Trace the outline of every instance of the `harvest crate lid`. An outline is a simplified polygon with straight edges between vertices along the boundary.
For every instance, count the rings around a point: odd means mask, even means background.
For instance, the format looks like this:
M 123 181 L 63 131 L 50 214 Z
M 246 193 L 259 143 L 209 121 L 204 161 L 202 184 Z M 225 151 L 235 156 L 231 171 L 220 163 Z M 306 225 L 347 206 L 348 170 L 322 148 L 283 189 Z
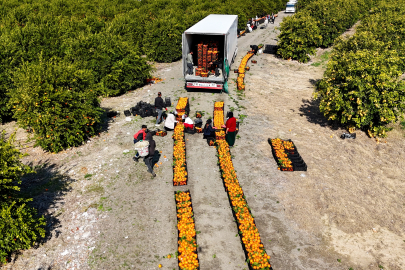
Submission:
M 211 14 L 206 17 L 185 31 L 186 34 L 215 34 L 219 35 L 228 33 L 232 25 L 238 17 L 237 15 L 227 15 L 215 14 Z

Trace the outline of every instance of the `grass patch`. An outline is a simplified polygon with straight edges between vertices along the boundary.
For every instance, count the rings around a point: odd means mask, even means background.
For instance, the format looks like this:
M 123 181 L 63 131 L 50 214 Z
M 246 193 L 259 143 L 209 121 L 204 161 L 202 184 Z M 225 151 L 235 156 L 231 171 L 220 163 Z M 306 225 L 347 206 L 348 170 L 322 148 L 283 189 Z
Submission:
M 318 67 L 325 64 L 328 61 L 330 53 L 332 52 L 328 51 L 324 53 L 320 56 L 320 61 L 318 62 L 312 63 L 311 66 Z
M 247 116 L 248 115 L 240 114 L 238 117 L 239 122 L 242 123 L 243 123 L 243 121 Z
M 87 187 L 86 192 L 87 193 L 104 193 L 104 188 L 100 185 L 98 184 L 94 184 Z
M 85 178 L 89 178 L 92 177 L 92 174 L 87 174 L 83 177 Z

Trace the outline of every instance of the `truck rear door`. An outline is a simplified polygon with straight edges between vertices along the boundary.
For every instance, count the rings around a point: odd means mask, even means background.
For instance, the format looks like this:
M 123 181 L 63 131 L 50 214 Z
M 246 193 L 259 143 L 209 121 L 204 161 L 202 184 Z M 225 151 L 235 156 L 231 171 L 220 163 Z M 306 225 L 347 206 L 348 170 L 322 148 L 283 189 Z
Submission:
M 184 32 L 182 35 L 182 58 L 183 70 L 183 74 L 184 78 L 186 76 L 187 68 L 186 62 L 188 51 L 188 47 L 187 40 Z

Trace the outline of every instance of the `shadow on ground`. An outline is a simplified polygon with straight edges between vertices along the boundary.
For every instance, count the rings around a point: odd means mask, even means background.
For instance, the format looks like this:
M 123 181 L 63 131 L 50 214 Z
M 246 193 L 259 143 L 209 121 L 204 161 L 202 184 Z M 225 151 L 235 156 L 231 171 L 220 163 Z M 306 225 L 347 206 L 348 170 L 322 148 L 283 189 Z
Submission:
M 277 45 L 274 45 L 266 44 L 264 47 L 263 53 L 268 54 L 276 54 L 277 50 Z
M 300 113 L 299 113 L 301 117 L 306 117 L 308 121 L 308 122 L 313 123 L 319 125 L 323 127 L 328 126 L 333 129 L 335 130 L 339 129 L 339 125 L 338 125 L 332 121 L 328 121 L 322 113 L 320 112 L 319 107 L 320 101 L 312 98 L 313 99 L 302 99 L 303 104 L 301 105 L 299 109 Z
M 58 217 L 62 214 L 62 210 L 54 211 L 57 209 L 62 209 L 58 205 L 62 203 L 64 195 L 71 190 L 70 184 L 75 181 L 68 176 L 60 174 L 57 169 L 56 165 L 49 162 L 49 160 L 40 165 L 34 166 L 31 164 L 26 164 L 32 167 L 36 173 L 31 173 L 26 175 L 22 178 L 21 193 L 24 197 L 33 198 L 33 201 L 29 204 L 37 209 L 38 215 L 43 215 L 46 219 L 46 231 L 45 238 L 42 239 L 40 243 L 45 243 L 53 237 L 58 237 L 61 232 L 57 229 L 61 226 Z

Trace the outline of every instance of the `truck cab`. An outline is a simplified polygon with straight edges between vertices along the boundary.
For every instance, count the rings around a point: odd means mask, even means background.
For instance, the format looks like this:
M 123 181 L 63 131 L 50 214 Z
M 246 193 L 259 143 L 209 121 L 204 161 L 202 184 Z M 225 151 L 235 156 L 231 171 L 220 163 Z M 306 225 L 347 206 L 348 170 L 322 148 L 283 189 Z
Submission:
M 297 1 L 291 1 L 286 4 L 286 8 L 285 13 L 295 13 L 296 11 L 296 9 Z

